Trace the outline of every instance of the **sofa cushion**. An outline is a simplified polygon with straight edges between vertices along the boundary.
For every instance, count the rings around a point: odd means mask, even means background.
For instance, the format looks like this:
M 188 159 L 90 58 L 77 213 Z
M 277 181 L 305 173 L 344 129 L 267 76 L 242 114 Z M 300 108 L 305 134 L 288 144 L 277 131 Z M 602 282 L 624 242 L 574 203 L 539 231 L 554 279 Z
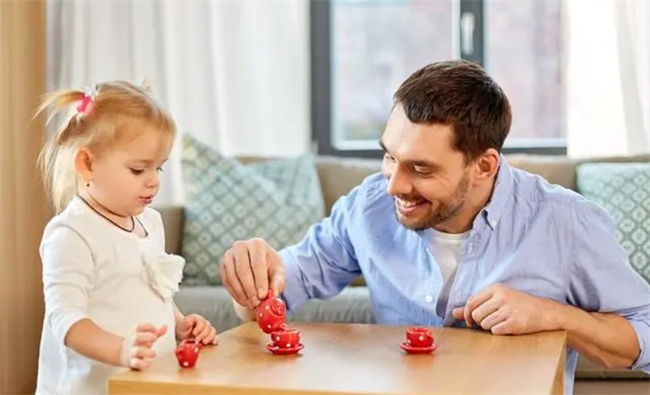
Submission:
M 166 205 L 162 206 L 157 206 L 153 208 L 160 213 L 164 225 L 165 243 L 165 251 L 170 254 L 182 255 L 182 233 L 184 225 L 184 207 L 181 205 Z
M 555 156 L 524 154 L 513 154 L 506 157 L 510 165 L 519 169 L 541 176 L 549 182 L 555 184 L 562 186 L 566 188 L 575 190 L 576 161 L 563 156 Z
M 587 198 L 602 206 L 612 217 L 616 225 L 617 237 L 629 256 L 630 262 L 637 272 L 650 282 L 650 164 L 646 163 L 615 164 L 609 163 L 592 163 L 578 165 L 578 189 Z
M 347 194 L 355 187 L 361 184 L 365 178 L 377 172 L 381 171 L 381 161 L 369 159 L 354 159 L 348 158 L 344 159 L 336 157 L 319 156 L 317 159 L 317 167 L 325 204 L 327 216 L 336 201 L 342 196 Z
M 371 323 L 375 323 L 367 287 L 349 287 L 330 300 L 311 300 L 290 316 L 288 321 L 307 322 Z M 232 300 L 224 286 L 183 286 L 174 298 L 177 305 L 184 314 L 200 314 L 211 322 L 219 332 L 223 332 L 240 324 L 241 322 L 235 313 L 232 304 Z
M 325 300 L 311 299 L 289 317 L 290 321 L 305 322 L 323 322 L 346 323 L 365 323 L 367 324 L 376 323 L 372 309 L 369 291 L 366 286 L 360 286 L 356 287 L 346 287 L 341 293 L 329 300 Z
M 186 314 L 198 314 L 209 320 L 219 333 L 226 331 L 240 324 L 241 322 L 235 313 L 232 303 L 232 299 L 225 287 L 221 286 L 181 286 L 179 292 L 175 295 L 174 300 L 180 311 Z
M 184 283 L 190 285 L 221 284 L 218 265 L 222 256 L 234 241 L 258 237 L 265 239 L 272 247 L 279 249 L 303 239 L 309 227 L 324 217 L 324 207 L 322 193 L 313 158 L 310 153 L 296 158 L 261 162 L 245 165 L 234 159 L 228 158 L 189 136 L 185 136 L 182 155 L 183 171 L 186 195 L 182 248 L 182 254 L 187 261 L 184 272 Z

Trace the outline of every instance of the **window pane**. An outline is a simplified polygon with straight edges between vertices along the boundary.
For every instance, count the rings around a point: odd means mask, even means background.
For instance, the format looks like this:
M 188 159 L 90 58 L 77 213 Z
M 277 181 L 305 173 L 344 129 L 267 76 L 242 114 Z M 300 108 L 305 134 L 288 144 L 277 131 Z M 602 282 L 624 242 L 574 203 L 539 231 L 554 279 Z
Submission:
M 510 100 L 513 112 L 513 125 L 506 145 L 540 145 L 564 142 L 556 140 L 566 138 L 564 123 L 563 108 L 562 42 L 561 3 L 556 0 L 523 0 L 519 1 L 485 0 L 485 66 L 488 72 L 505 91 Z
M 452 0 L 424 1 L 333 1 L 331 2 L 332 56 L 332 111 L 333 145 L 339 149 L 354 149 L 377 148 L 376 141 L 383 132 L 392 104 L 392 95 L 402 81 L 414 71 L 428 63 L 453 58 L 452 17 L 454 7 Z

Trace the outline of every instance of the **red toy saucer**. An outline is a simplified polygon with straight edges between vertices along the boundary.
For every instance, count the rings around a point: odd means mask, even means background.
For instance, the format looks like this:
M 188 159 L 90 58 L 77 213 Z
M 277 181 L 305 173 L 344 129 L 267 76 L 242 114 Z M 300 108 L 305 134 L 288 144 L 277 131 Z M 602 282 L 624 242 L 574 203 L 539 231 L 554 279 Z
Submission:
M 400 347 L 405 351 L 410 354 L 423 354 L 430 353 L 436 349 L 438 345 L 432 344 L 431 346 L 427 347 L 414 347 L 405 342 L 400 344 Z
M 297 353 L 304 348 L 304 344 L 299 344 L 295 347 L 289 348 L 281 348 L 272 344 L 267 344 L 266 347 L 271 353 L 278 355 L 286 355 L 293 354 Z

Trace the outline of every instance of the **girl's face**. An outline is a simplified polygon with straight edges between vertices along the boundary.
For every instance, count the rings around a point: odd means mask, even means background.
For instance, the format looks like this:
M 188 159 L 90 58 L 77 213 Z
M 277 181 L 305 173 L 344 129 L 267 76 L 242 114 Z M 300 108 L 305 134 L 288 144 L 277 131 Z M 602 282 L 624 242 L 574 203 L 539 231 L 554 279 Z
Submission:
M 151 131 L 146 131 L 135 138 L 121 143 L 97 156 L 89 154 L 90 170 L 92 180 L 89 187 L 84 186 L 94 200 L 112 213 L 125 217 L 139 215 L 153 200 L 159 189 L 159 173 L 169 154 L 171 147 L 168 140 L 159 133 Z

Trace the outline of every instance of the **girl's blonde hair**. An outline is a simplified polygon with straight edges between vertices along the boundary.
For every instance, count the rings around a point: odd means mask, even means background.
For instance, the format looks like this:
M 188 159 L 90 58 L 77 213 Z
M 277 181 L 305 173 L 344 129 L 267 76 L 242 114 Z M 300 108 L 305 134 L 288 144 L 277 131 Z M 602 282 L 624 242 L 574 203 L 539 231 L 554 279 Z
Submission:
M 47 139 L 39 156 L 39 164 L 46 189 L 57 213 L 61 212 L 78 192 L 82 182 L 76 171 L 74 163 L 76 153 L 82 147 L 86 147 L 96 154 L 100 153 L 126 138 L 134 138 L 144 131 L 153 131 L 160 134 L 167 144 L 162 146 L 169 148 L 173 142 L 176 131 L 175 124 L 167 111 L 152 95 L 148 87 L 141 87 L 125 81 L 113 81 L 95 85 L 96 93 L 92 98 L 82 91 L 74 90 L 60 90 L 50 94 L 45 97 L 36 114 L 48 112 L 48 124 L 55 118 L 64 119 L 54 134 Z M 70 105 L 79 103 L 83 100 L 91 100 L 90 107 L 86 110 Z

